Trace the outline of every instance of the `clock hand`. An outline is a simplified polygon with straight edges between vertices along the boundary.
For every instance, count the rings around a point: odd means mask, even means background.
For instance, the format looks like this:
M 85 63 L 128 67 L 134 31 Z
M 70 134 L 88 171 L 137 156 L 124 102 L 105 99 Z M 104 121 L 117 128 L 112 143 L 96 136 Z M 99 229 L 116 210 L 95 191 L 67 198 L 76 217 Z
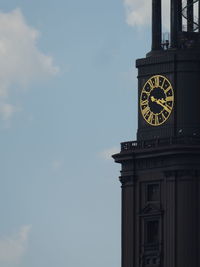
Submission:
M 163 104 L 167 102 L 167 101 L 162 98 L 163 99 L 159 99 L 159 103 L 160 102 Z
M 154 102 L 155 102 L 161 106 L 168 112 L 170 113 L 171 110 L 166 106 L 163 104 L 167 102 L 162 98 L 163 99 L 157 99 L 153 96 L 151 96 L 151 101 Z
M 163 107 L 169 114 L 171 110 L 169 109 L 171 108 L 169 108 L 162 103 L 159 101 L 161 100 L 157 100 L 156 103 Z
M 167 101 L 162 98 L 163 99 L 157 99 L 153 96 L 151 96 L 151 101 L 154 102 L 158 103 L 158 102 L 163 104 L 167 102 Z

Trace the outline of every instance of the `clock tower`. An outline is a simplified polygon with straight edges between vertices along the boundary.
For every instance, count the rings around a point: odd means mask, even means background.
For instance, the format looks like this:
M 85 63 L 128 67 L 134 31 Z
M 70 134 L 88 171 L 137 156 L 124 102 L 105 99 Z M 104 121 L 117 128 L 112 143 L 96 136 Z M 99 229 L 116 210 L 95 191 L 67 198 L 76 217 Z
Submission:
M 138 122 L 137 141 L 122 142 L 120 153 L 113 155 L 114 161 L 121 164 L 120 181 L 122 185 L 122 267 L 200 267 L 200 261 L 200 27 L 200 7 L 199 0 L 171 0 L 170 15 L 171 26 L 169 38 L 162 38 L 162 17 L 161 10 L 162 0 L 152 0 L 152 48 L 145 58 L 136 60 L 136 66 L 138 70 Z

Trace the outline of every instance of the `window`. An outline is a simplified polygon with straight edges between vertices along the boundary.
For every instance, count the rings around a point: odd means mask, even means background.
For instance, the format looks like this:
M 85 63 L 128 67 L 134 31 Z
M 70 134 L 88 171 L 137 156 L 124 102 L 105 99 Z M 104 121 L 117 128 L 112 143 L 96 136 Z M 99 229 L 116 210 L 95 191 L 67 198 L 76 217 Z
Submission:
M 160 188 L 159 184 L 148 184 L 147 187 L 147 201 L 152 202 L 159 201 L 160 199 Z
M 146 224 L 146 243 L 149 244 L 154 244 L 159 242 L 159 222 L 158 220 L 154 220 L 152 221 L 147 221 Z
M 151 257 L 147 257 L 145 261 L 145 266 L 158 266 L 160 259 L 159 258 L 154 256 L 149 256 Z

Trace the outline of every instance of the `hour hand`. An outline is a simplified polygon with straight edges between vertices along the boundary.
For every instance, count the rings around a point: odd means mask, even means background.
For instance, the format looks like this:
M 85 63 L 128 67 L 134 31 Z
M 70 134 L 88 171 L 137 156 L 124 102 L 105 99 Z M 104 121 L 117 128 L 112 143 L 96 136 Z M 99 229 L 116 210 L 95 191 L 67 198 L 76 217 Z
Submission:
M 160 99 L 157 101 L 163 104 L 167 102 L 162 98 L 163 99 Z
M 157 100 L 157 98 L 156 100 L 154 96 L 151 96 L 151 100 L 152 102 L 156 102 Z
M 162 98 L 163 99 L 157 99 L 153 96 L 151 96 L 151 100 L 152 102 L 156 102 L 157 104 L 161 106 L 168 112 L 172 111 L 171 110 L 171 108 L 163 104 L 167 102 Z
M 161 99 L 157 99 L 153 96 L 151 96 L 151 100 L 152 102 L 156 102 L 157 104 L 161 104 L 160 105 L 165 103 L 166 102 L 163 98 Z

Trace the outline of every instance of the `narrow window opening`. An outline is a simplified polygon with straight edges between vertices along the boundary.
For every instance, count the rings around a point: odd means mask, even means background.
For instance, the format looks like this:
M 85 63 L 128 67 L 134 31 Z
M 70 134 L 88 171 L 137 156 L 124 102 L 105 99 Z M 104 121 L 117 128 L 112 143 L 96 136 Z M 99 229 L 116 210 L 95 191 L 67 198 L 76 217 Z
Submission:
M 159 221 L 157 220 L 153 221 L 148 221 L 147 224 L 147 231 L 146 238 L 147 244 L 155 244 L 159 242 Z
M 160 200 L 160 188 L 159 184 L 148 184 L 147 187 L 147 201 L 150 202 L 155 202 Z

